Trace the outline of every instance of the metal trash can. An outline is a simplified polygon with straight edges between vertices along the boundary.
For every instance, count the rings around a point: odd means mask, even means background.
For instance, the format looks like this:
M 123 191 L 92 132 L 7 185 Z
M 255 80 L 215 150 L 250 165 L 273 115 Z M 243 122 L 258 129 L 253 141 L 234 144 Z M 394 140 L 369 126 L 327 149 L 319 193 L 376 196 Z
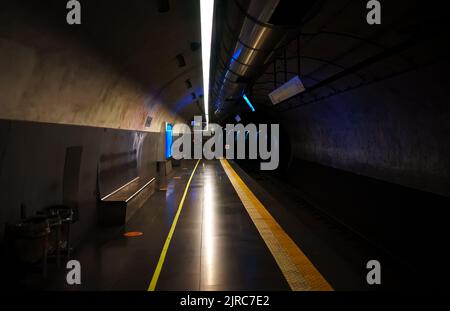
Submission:
M 8 256 L 14 265 L 35 265 L 39 263 L 42 265 L 42 273 L 45 277 L 47 274 L 47 265 L 48 237 L 50 233 L 50 227 L 47 217 L 43 216 L 36 216 L 27 218 L 13 224 L 6 224 L 6 230 L 5 234 L 8 250 Z
M 62 223 L 61 218 L 58 214 L 50 213 L 46 210 L 39 212 L 36 214 L 46 217 L 48 221 L 50 229 L 50 233 L 48 237 L 47 252 L 48 259 L 55 259 L 58 267 L 60 267 L 61 263 L 61 246 L 62 242 L 61 237 L 61 231 Z
M 75 221 L 74 217 L 74 213 L 73 209 L 65 205 L 55 205 L 45 209 L 45 214 L 49 217 L 53 217 L 56 222 L 56 217 L 59 217 L 60 223 L 59 241 L 58 248 L 58 252 L 64 254 L 69 261 L 70 257 L 71 249 L 70 230 L 71 224 Z

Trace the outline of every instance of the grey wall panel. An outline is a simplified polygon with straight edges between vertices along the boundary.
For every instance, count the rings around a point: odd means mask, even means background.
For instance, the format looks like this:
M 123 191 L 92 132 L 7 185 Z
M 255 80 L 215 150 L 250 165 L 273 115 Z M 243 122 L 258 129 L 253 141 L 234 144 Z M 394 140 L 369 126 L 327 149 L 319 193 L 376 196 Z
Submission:
M 286 112 L 282 116 L 283 123 L 290 131 L 295 157 L 374 178 L 444 195 L 450 196 L 450 111 L 448 104 L 448 88 L 443 86 L 450 82 L 447 73 L 450 68 L 449 63 L 433 66 L 349 92 Z
M 79 189 L 78 200 L 80 221 L 74 225 L 74 238 L 79 239 L 95 225 L 97 221 L 96 201 L 97 197 L 97 170 L 99 162 L 102 156 L 139 150 L 139 154 L 136 175 L 150 178 L 156 176 L 156 153 L 159 134 L 88 127 L 0 120 L 0 227 L 0 233 L 3 237 L 5 222 L 19 219 L 20 213 L 20 205 L 25 204 L 30 215 L 47 206 L 63 203 L 63 185 L 66 151 L 68 147 L 79 146 L 83 148 L 82 153 L 79 177 Z M 128 180 L 126 176 L 119 171 L 120 176 L 115 176 L 117 182 Z

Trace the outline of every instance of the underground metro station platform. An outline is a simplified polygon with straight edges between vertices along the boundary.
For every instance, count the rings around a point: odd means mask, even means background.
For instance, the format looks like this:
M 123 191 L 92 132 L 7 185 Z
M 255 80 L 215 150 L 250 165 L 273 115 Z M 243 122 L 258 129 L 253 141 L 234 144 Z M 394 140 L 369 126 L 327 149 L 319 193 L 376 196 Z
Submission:
M 162 297 L 174 307 L 221 308 L 217 294 L 233 293 L 234 307 L 276 306 L 281 296 L 293 303 L 308 292 L 320 292 L 320 303 L 338 292 L 370 293 L 365 303 L 386 292 L 433 292 L 448 290 L 450 181 L 449 20 L 445 8 L 423 1 L 289 0 L 82 0 L 0 1 L 0 270 L 2 289 L 19 293 L 52 293 L 50 301 L 59 294 L 108 293 L 112 299 L 125 292 L 139 292 L 150 300 Z

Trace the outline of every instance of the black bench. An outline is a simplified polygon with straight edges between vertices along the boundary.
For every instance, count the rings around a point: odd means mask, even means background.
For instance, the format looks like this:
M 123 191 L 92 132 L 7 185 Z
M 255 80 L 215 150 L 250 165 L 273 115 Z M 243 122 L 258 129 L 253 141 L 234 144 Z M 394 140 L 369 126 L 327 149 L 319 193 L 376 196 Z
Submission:
M 100 204 L 102 211 L 102 218 L 104 223 L 111 224 L 123 224 L 131 218 L 131 217 L 138 209 L 142 207 L 146 200 L 151 196 L 154 191 L 154 185 L 155 177 L 147 181 L 141 180 L 140 177 L 136 177 L 136 178 L 102 198 L 101 197 Z
M 137 167 L 136 151 L 106 155 L 104 155 L 100 158 L 98 172 L 98 199 L 100 222 L 104 224 L 113 225 L 122 225 L 126 223 L 138 209 L 142 207 L 155 190 L 155 177 L 150 177 L 144 178 L 138 176 Z

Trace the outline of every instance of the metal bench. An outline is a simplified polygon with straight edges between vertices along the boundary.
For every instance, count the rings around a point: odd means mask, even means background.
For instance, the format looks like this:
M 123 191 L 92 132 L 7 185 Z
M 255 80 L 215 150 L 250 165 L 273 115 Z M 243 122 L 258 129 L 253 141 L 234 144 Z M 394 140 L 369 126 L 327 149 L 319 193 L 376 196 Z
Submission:
M 151 196 L 155 189 L 155 177 L 148 177 L 138 176 L 137 157 L 137 150 L 131 150 L 133 151 L 102 155 L 99 162 L 97 179 L 98 181 L 98 197 L 99 219 L 101 223 L 109 225 L 122 225 L 126 223 L 137 210 L 143 206 L 147 199 Z
M 139 177 L 137 177 L 100 199 L 100 205 L 102 218 L 102 222 L 109 224 L 116 224 L 118 225 L 126 223 L 138 209 L 142 207 L 146 200 L 151 196 L 154 191 L 154 185 L 155 177 L 145 181 Z

